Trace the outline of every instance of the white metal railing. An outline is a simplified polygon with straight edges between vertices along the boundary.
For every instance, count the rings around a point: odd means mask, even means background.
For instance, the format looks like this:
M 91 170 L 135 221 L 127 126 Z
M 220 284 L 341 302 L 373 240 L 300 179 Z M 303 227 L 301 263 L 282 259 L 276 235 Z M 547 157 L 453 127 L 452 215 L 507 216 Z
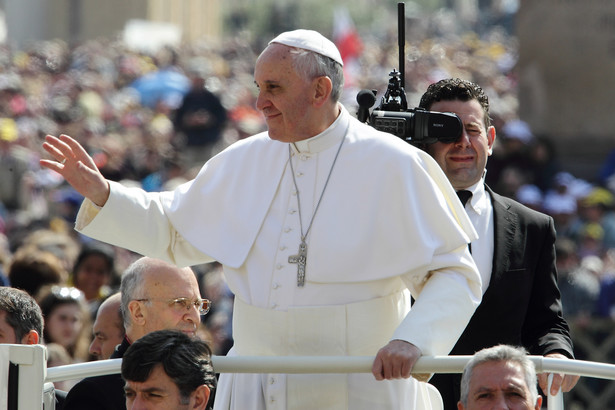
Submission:
M 213 356 L 212 361 L 215 371 L 221 373 L 280 373 L 296 374 L 319 373 L 370 373 L 374 357 L 370 356 L 248 356 L 241 357 L 220 356 Z M 555 373 L 574 374 L 587 377 L 615 380 L 615 365 L 603 363 L 576 360 L 556 359 L 539 356 L 529 356 L 536 368 L 537 373 Z M 96 375 L 120 373 L 121 359 L 112 359 L 100 361 L 48 368 L 45 381 L 50 382 L 77 379 Z M 413 373 L 461 373 L 471 356 L 435 356 L 431 357 L 421 357 L 414 366 Z M 561 392 L 555 396 L 548 396 L 547 406 L 548 410 L 563 410 L 563 396 Z

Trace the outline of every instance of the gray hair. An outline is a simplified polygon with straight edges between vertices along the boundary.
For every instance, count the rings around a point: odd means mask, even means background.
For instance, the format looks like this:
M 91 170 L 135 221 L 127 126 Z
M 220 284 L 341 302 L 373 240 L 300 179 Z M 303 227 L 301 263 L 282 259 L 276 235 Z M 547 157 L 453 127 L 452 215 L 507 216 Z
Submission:
M 330 78 L 332 85 L 331 99 L 335 102 L 339 101 L 343 90 L 344 82 L 343 68 L 339 63 L 328 57 L 308 50 L 294 47 L 291 47 L 290 53 L 292 57 L 292 65 L 296 72 L 302 77 L 309 80 L 322 76 L 326 76 Z
M 463 405 L 467 407 L 468 401 L 470 380 L 471 380 L 475 366 L 489 362 L 512 362 L 520 365 L 524 374 L 524 378 L 531 396 L 532 403 L 536 403 L 538 396 L 536 370 L 534 364 L 527 355 L 528 353 L 524 348 L 507 345 L 498 345 L 493 347 L 483 349 L 476 353 L 464 368 L 461 381 L 461 395 L 460 399 Z
M 123 319 L 124 326 L 127 330 L 131 323 L 130 312 L 128 306 L 131 301 L 135 298 L 135 295 L 139 294 L 143 287 L 144 280 L 143 275 L 148 267 L 148 258 L 141 258 L 131 264 L 122 275 L 120 288 L 121 298 L 121 304 L 120 309 Z

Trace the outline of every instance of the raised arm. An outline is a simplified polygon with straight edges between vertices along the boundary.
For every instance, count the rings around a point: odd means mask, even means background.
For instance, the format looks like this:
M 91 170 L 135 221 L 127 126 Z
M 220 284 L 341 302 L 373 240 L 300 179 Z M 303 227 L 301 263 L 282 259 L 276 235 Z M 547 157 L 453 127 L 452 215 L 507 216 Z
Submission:
M 104 177 L 98 169 L 92 158 L 78 142 L 67 135 L 62 135 L 58 138 L 47 134 L 43 147 L 55 160 L 41 159 L 39 165 L 57 172 L 78 192 L 85 197 L 91 200 L 95 204 L 102 207 L 106 202 L 109 196 L 110 190 L 108 181 Z

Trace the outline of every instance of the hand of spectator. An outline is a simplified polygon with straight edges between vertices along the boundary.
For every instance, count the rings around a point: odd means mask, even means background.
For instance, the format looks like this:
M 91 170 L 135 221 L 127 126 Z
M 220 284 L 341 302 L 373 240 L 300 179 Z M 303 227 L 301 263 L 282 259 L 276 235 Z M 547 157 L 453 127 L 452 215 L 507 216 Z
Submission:
M 553 374 L 553 380 L 550 392 L 552 396 L 556 395 L 561 386 L 562 392 L 567 392 L 571 390 L 576 384 L 581 376 L 575 375 Z M 538 382 L 540 387 L 542 391 L 546 394 L 548 386 L 548 377 L 549 373 L 542 373 L 538 375 Z M 545 357 L 557 359 L 567 359 L 569 358 L 559 353 L 549 353 Z
M 385 346 L 378 351 L 372 367 L 372 372 L 377 380 L 388 380 L 404 378 L 409 378 L 414 365 L 421 355 L 420 349 L 411 343 L 401 340 L 392 340 Z
M 65 178 L 65 179 L 75 190 L 98 206 L 103 206 L 106 202 L 108 198 L 110 190 L 109 183 L 103 176 L 95 164 L 93 159 L 77 141 L 66 135 L 62 135 L 58 138 L 47 134 L 43 147 L 55 160 L 41 159 L 39 165 L 57 172 Z

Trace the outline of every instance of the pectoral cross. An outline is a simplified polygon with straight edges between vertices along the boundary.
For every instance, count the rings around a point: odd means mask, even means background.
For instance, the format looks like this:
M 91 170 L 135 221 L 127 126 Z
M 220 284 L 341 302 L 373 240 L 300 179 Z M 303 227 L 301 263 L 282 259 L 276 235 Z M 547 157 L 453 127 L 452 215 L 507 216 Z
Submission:
M 297 277 L 297 287 L 304 287 L 305 278 L 305 274 L 307 254 L 307 245 L 303 238 L 299 246 L 299 250 L 297 255 L 293 255 L 289 256 L 288 261 L 289 263 L 298 264 Z

